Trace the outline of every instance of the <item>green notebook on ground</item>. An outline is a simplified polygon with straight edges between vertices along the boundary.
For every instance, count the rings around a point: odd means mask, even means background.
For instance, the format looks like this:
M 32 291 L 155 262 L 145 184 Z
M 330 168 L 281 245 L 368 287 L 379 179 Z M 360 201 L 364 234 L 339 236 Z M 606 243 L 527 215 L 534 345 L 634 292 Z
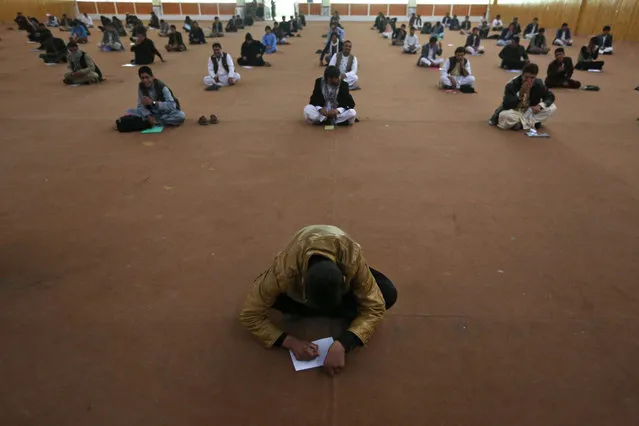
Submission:
M 154 126 L 154 127 L 141 131 L 142 134 L 151 134 L 160 133 L 163 131 L 164 127 L 162 126 Z

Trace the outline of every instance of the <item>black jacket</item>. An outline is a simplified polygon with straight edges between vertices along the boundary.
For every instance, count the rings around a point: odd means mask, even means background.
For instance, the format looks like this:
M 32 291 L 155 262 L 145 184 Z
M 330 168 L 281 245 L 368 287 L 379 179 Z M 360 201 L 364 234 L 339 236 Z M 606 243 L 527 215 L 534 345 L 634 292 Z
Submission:
M 332 57 L 332 55 L 342 51 L 343 49 L 343 42 L 339 40 L 338 41 L 337 51 L 335 52 L 336 51 L 331 52 L 331 47 L 332 43 L 330 39 L 329 39 L 326 44 L 324 49 L 321 54 L 320 61 L 323 61 L 325 56 L 329 54 L 328 59 L 330 60 Z
M 538 33 L 531 39 L 526 51 L 530 53 L 530 49 L 534 47 L 539 48 L 545 48 L 547 47 L 545 35 Z
M 131 51 L 134 52 L 134 60 L 136 65 L 148 65 L 153 63 L 156 54 L 159 58 L 162 58 L 160 53 L 157 50 L 152 40 L 146 38 L 139 44 L 135 45 L 131 47 Z
M 524 36 L 525 36 L 531 33 L 538 33 L 539 29 L 539 25 L 531 22 L 525 27 L 524 32 Z
M 471 47 L 475 49 L 480 46 L 481 39 L 479 34 L 475 35 L 471 34 L 467 36 L 465 44 L 465 47 Z
M 612 47 L 613 39 L 613 35 L 609 33 L 606 37 L 605 42 L 604 41 L 604 34 L 600 34 L 597 38 L 597 45 L 601 48 L 605 48 Z
M 350 93 L 348 83 L 340 80 L 339 92 L 337 98 L 337 108 L 351 109 L 355 107 L 355 101 Z M 318 78 L 315 82 L 314 90 L 310 98 L 309 104 L 314 106 L 325 107 L 326 105 L 326 101 L 322 92 L 322 78 Z
M 542 102 L 548 107 L 554 103 L 555 99 L 554 95 L 545 85 L 541 79 L 536 78 L 530 91 L 530 99 L 529 106 L 535 106 Z M 504 101 L 508 99 L 519 98 L 519 94 L 522 84 L 522 76 L 520 75 L 513 79 L 505 86 Z M 499 114 L 506 109 L 502 103 L 495 111 L 490 121 L 497 122 L 498 120 Z
M 169 45 L 174 45 L 183 46 L 184 44 L 182 34 L 178 31 L 176 31 L 169 34 Z
M 530 91 L 530 106 L 538 105 L 540 102 L 544 102 L 547 107 L 553 104 L 555 100 L 554 94 L 546 87 L 541 79 L 536 78 Z M 520 75 L 510 81 L 505 88 L 505 96 L 517 96 L 522 85 L 522 76 Z
M 518 62 L 522 60 L 528 60 L 528 55 L 526 51 L 523 46 L 519 45 L 515 45 L 511 44 L 511 45 L 504 46 L 502 50 L 500 51 L 499 56 L 502 60 L 502 64 L 504 62 L 509 63 Z
M 557 61 L 553 61 L 549 64 L 547 69 L 546 86 L 552 86 L 554 82 L 560 82 L 571 78 L 573 74 L 574 70 L 572 59 L 569 57 L 565 57 L 563 61 L 563 71 L 559 71 L 561 64 L 557 63 Z
M 514 21 L 510 23 L 513 24 L 515 28 L 514 29 L 514 34 L 517 35 L 521 33 L 522 32 L 520 23 L 518 22 L 519 21 L 515 22 Z
M 198 27 L 197 28 L 193 27 L 192 28 L 189 34 L 189 40 L 190 44 L 206 44 L 205 36 L 203 31 L 202 28 Z
M 241 56 L 246 57 L 248 61 L 253 61 L 257 59 L 257 55 L 264 55 L 265 46 L 258 40 L 254 40 L 250 43 L 246 42 L 246 41 L 242 44 L 241 49 Z

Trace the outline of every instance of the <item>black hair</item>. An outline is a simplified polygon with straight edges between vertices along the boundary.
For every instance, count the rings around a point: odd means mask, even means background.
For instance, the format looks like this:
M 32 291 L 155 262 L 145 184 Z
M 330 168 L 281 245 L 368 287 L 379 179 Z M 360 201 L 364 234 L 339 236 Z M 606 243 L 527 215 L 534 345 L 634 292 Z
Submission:
M 512 36 L 512 41 L 513 43 L 517 43 L 517 45 L 520 41 L 520 37 L 518 36 L 514 36 L 513 38 Z
M 456 54 L 459 53 L 464 53 L 465 55 L 465 48 L 460 46 L 456 48 L 454 53 Z
M 306 273 L 304 281 L 307 301 L 313 306 L 323 311 L 328 311 L 340 305 L 343 297 L 344 280 L 342 272 L 336 264 L 330 260 L 325 258 L 320 258 L 313 262 L 309 261 L 309 266 Z
M 213 48 L 217 47 L 221 49 L 222 47 L 220 43 L 218 42 L 214 42 L 212 45 Z
M 536 75 L 539 73 L 539 68 L 537 64 L 531 63 L 529 63 L 525 65 L 522 70 L 522 74 L 527 73 L 531 74 Z
M 564 26 L 568 26 L 568 23 L 564 23 L 566 22 L 562 23 L 562 28 Z
M 175 29 L 176 29 L 176 26 L 172 24 L 171 26 L 170 24 L 170 28 Z
M 271 27 L 267 25 L 265 28 L 265 31 L 268 30 L 270 31 L 271 29 Z
M 612 28 L 608 25 L 607 25 L 603 27 L 603 31 L 610 31 L 611 29 Z
M 341 74 L 340 73 L 340 69 L 335 66 L 328 66 L 325 70 L 324 74 L 324 78 L 326 79 L 333 78 L 339 78 Z
M 434 36 L 431 36 L 429 40 L 429 43 L 434 43 L 438 41 L 438 37 Z
M 339 37 L 337 32 L 332 32 L 331 34 L 331 38 L 334 36 L 338 38 Z
M 141 66 L 138 70 L 138 74 L 140 78 L 143 73 L 153 76 L 153 73 L 150 67 L 148 66 Z
M 245 35 L 245 41 L 249 41 L 249 40 L 253 41 L 253 38 L 251 34 L 247 32 Z
M 545 33 L 545 28 L 540 28 L 539 31 L 539 33 Z
M 565 53 L 565 51 L 563 47 L 559 47 L 555 49 L 555 53 Z

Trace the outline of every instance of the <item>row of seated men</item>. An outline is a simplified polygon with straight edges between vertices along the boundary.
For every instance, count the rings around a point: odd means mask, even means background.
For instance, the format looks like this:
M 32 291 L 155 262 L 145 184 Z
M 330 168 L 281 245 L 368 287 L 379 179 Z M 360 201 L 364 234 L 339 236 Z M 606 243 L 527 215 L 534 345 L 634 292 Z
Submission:
M 122 129 L 124 122 L 135 121 L 139 127 L 141 121 L 141 128 L 146 128 L 157 125 L 170 126 L 179 126 L 187 120 L 179 101 L 167 84 L 155 77 L 150 67 L 144 65 L 138 69 L 138 73 L 140 81 L 138 85 L 138 105 L 126 111 L 125 115 L 116 121 L 118 129 Z M 304 107 L 304 117 L 308 123 L 318 125 L 349 125 L 354 123 L 357 119 L 354 100 L 349 91 L 348 84 L 341 78 L 339 68 L 335 66 L 330 66 L 325 69 L 322 77 L 316 79 L 308 105 Z M 201 125 L 206 121 L 206 117 L 201 117 L 199 121 Z M 214 121 L 214 116 L 210 116 L 210 122 Z
M 520 70 L 523 66 L 529 62 L 529 54 L 533 54 L 548 53 L 548 48 L 544 46 L 544 51 L 538 49 L 540 48 L 533 49 L 529 46 L 527 49 L 520 45 L 520 37 L 514 36 L 507 45 L 503 47 L 499 54 L 501 61 L 500 67 L 505 69 Z M 601 71 L 604 65 L 604 61 L 597 60 L 601 50 L 600 41 L 599 37 L 591 37 L 587 45 L 581 47 L 575 67 L 575 69 L 584 71 L 593 70 Z
M 534 54 L 547 54 L 550 50 L 548 46 L 545 34 L 545 29 L 539 26 L 537 18 L 534 18 L 533 22 L 527 25 L 524 31 L 524 37 L 530 41 L 527 51 Z M 608 55 L 613 53 L 613 37 L 611 33 L 611 27 L 607 25 L 602 28 L 602 33 L 594 37 L 594 43 L 598 48 L 599 54 Z M 518 36 L 521 30 L 516 20 L 506 28 L 502 30 L 497 42 L 497 46 L 504 46 L 511 43 L 513 38 Z M 560 29 L 557 30 L 556 35 L 552 42 L 553 45 L 560 46 L 572 46 L 573 42 L 570 29 L 567 23 L 563 23 Z
M 521 130 L 538 129 L 556 111 L 555 96 L 538 77 L 538 68 L 536 64 L 526 64 L 521 74 L 507 83 L 503 100 L 490 119 L 488 123 L 502 129 Z M 340 70 L 337 66 L 328 66 L 321 77 L 316 79 L 309 103 L 304 108 L 304 116 L 308 123 L 318 125 L 352 125 L 357 119 L 354 100 L 349 90 L 349 85 L 342 77 Z M 138 107 L 127 110 L 126 116 L 142 119 L 148 126 L 158 125 L 179 126 L 186 118 L 176 97 L 167 85 L 154 77 L 152 70 L 147 65 L 138 69 L 140 80 L 138 87 Z M 462 63 L 465 48 L 457 48 L 454 68 L 464 69 L 470 66 Z M 453 58 L 447 60 L 452 62 Z

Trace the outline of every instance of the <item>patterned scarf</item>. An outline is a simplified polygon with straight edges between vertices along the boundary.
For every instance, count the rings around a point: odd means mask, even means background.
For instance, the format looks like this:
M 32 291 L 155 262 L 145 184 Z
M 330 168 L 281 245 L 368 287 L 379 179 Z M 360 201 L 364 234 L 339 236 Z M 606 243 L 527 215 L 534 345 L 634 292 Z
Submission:
M 337 98 L 339 91 L 339 86 L 332 86 L 326 81 L 323 76 L 321 81 L 322 89 L 322 93 L 326 103 L 326 105 L 332 108 L 337 108 Z
M 523 84 L 519 92 L 519 100 L 518 109 L 523 112 L 527 110 L 529 106 L 530 102 L 530 91 L 532 87 L 532 85 L 530 85 L 526 88 Z

